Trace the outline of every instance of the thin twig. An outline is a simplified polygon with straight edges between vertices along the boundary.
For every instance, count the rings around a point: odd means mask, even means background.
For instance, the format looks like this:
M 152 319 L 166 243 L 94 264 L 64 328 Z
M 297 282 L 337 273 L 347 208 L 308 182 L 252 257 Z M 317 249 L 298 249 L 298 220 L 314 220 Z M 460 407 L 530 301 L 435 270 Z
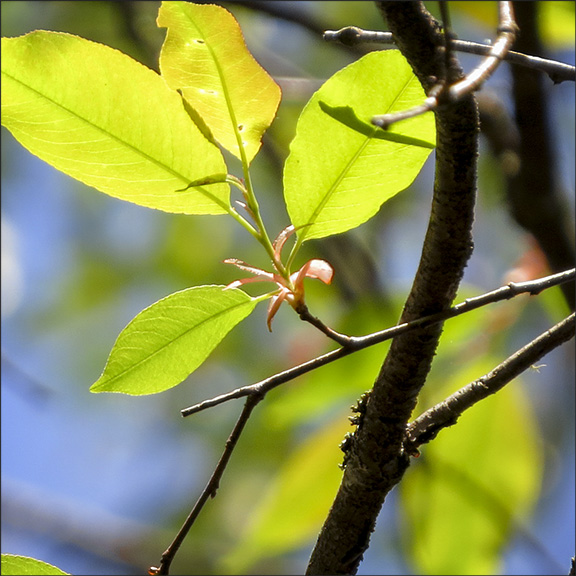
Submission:
M 442 104 L 452 103 L 479 89 L 484 82 L 493 74 L 510 49 L 516 37 L 517 29 L 513 13 L 512 2 L 506 1 L 499 1 L 498 6 L 499 14 L 498 35 L 494 44 L 481 64 L 463 79 L 451 85 L 437 84 L 429 94 L 424 103 L 404 111 L 374 116 L 371 121 L 375 125 L 387 130 L 395 122 L 418 116 L 428 111 L 433 110 Z M 446 39 L 447 47 L 451 46 L 450 39 Z
M 567 81 L 576 81 L 576 67 L 562 62 L 530 55 L 514 51 L 508 51 L 504 58 L 508 63 L 538 70 L 547 74 L 555 84 Z M 349 26 L 336 31 L 329 30 L 325 31 L 323 36 L 326 41 L 333 41 L 349 46 L 353 46 L 364 43 L 371 43 L 387 45 L 395 44 L 395 40 L 391 32 L 375 31 L 369 31 L 353 26 Z M 481 56 L 489 55 L 493 45 L 457 39 L 451 39 L 451 45 L 456 51 Z
M 341 347 L 309 361 L 279 373 L 257 383 L 241 387 L 230 392 L 212 398 L 182 410 L 181 414 L 184 418 L 209 408 L 219 405 L 230 400 L 240 398 L 254 394 L 265 393 L 278 386 L 294 379 L 317 368 L 325 365 L 343 357 L 353 352 L 357 348 L 347 347 Z
M 311 313 L 304 302 L 298 309 L 297 311 L 301 320 L 308 322 L 314 326 L 327 336 L 341 345 L 345 347 L 353 344 L 353 339 L 349 336 L 340 333 L 327 326 L 318 318 Z
M 248 397 L 241 414 L 238 419 L 227 441 L 222 455 L 212 475 L 183 525 L 170 545 L 162 555 L 160 567 L 151 567 L 148 573 L 152 576 L 169 574 L 170 566 L 177 552 L 204 506 L 209 498 L 214 498 L 219 487 L 220 481 L 227 466 L 232 453 L 236 446 L 242 432 L 251 415 L 252 412 L 259 402 L 263 400 L 264 394 L 260 395 L 252 395 Z
M 462 80 L 448 88 L 448 97 L 450 101 L 456 101 L 464 95 L 478 90 L 481 86 L 495 71 L 510 49 L 516 38 L 518 30 L 514 17 L 512 2 L 508 1 L 502 1 L 498 3 L 499 17 L 498 36 L 488 55 L 482 63 Z
M 465 386 L 440 403 L 427 410 L 410 424 L 407 429 L 404 447 L 408 454 L 416 455 L 418 446 L 428 442 L 436 437 L 442 429 L 454 425 L 463 412 L 488 396 L 494 394 L 548 353 L 573 337 L 575 332 L 575 313 L 572 314 L 536 338 L 504 361 L 487 374 Z
M 548 288 L 568 282 L 575 278 L 575 268 L 567 271 L 535 280 L 519 283 L 512 283 L 482 295 L 468 299 L 444 311 L 361 337 L 349 337 L 346 345 L 323 355 L 272 376 L 255 384 L 245 386 L 202 402 L 182 410 L 181 415 L 185 417 L 231 400 L 255 394 L 259 395 L 264 394 L 276 387 L 292 380 L 302 375 L 357 351 L 383 342 L 404 333 L 417 328 L 423 328 L 481 307 L 493 303 L 512 298 L 520 294 L 527 293 L 535 295 Z

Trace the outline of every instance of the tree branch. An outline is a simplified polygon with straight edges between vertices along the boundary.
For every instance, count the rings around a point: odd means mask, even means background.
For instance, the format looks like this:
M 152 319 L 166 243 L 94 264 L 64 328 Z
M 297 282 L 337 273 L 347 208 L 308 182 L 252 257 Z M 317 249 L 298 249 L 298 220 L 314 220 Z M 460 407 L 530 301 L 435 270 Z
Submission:
M 512 2 L 508 1 L 500 1 L 498 4 L 499 15 L 498 22 L 498 36 L 489 53 L 482 63 L 463 79 L 448 88 L 448 98 L 451 100 L 456 100 L 467 94 L 471 93 L 479 89 L 484 82 L 493 74 L 510 49 L 516 38 L 518 30 L 514 17 Z
M 485 59 L 470 73 L 454 83 L 450 82 L 442 75 L 435 76 L 436 84 L 431 88 L 425 101 L 420 105 L 402 112 L 374 116 L 371 122 L 376 125 L 386 130 L 393 123 L 420 115 L 428 111 L 434 110 L 439 106 L 448 105 L 478 90 L 481 86 L 495 71 L 508 52 L 516 37 L 517 29 L 512 8 L 512 2 L 501 0 L 498 4 L 499 13 L 498 36 Z M 444 45 L 444 56 L 449 62 L 453 57 L 451 53 L 452 43 L 451 33 L 447 29 L 442 37 Z
M 510 51 L 502 58 L 508 63 L 545 72 L 555 84 L 567 81 L 576 81 L 576 67 L 562 62 L 530 55 L 516 51 Z M 337 42 L 347 46 L 355 46 L 367 43 L 372 43 L 388 45 L 395 44 L 395 40 L 391 32 L 375 31 L 364 30 L 354 26 L 349 26 L 336 31 L 328 30 L 324 31 L 323 38 L 327 41 Z M 491 44 L 484 44 L 476 42 L 457 39 L 451 40 L 452 48 L 460 52 L 483 56 L 489 55 L 493 47 Z
M 386 495 L 400 480 L 409 464 L 409 458 L 402 446 L 405 428 L 422 386 L 426 380 L 442 329 L 440 322 L 431 327 L 411 331 L 394 339 L 374 386 L 367 399 L 364 411 L 346 453 L 347 462 L 341 486 L 317 541 L 307 569 L 307 574 L 354 574 L 369 543 L 370 536 Z M 435 110 L 437 131 L 436 170 L 433 200 L 430 218 L 419 267 L 402 315 L 401 322 L 408 322 L 423 316 L 440 312 L 450 307 L 472 249 L 471 232 L 475 199 L 478 120 L 473 94 L 465 94 L 458 101 Z M 449 86 L 463 79 L 463 74 L 455 58 L 450 59 L 449 68 L 445 70 L 444 42 L 440 24 L 433 19 L 420 2 L 380 2 L 380 6 L 399 47 L 427 92 L 442 78 Z
M 242 388 L 197 405 L 182 412 L 185 416 L 216 405 L 233 398 L 247 396 L 247 400 L 240 416 L 226 443 L 223 453 L 213 473 L 186 520 L 167 550 L 162 554 L 160 566 L 150 568 L 148 573 L 152 576 L 169 574 L 171 564 L 180 547 L 209 498 L 215 497 L 222 477 L 240 437 L 254 409 L 264 398 L 267 392 L 287 380 L 286 373 L 291 372 L 289 379 L 293 379 L 295 370 L 302 369 L 307 363 L 291 371 L 287 371 L 260 383 Z M 439 322 L 439 317 L 447 318 L 468 312 L 487 304 L 510 298 L 523 293 L 538 294 L 543 290 L 567 281 L 575 275 L 575 269 L 561 274 L 519 284 L 511 284 L 480 296 L 465 301 L 445 312 L 358 339 L 365 347 L 390 334 L 417 328 L 433 322 Z M 530 348 L 519 361 L 514 360 L 524 349 L 479 381 L 484 383 L 484 389 L 495 385 L 511 373 L 510 379 L 529 366 L 553 347 L 566 340 L 566 327 L 555 327 L 525 348 Z M 428 411 L 410 425 L 408 429 L 410 434 L 405 441 L 404 448 L 408 454 L 415 454 L 419 445 L 435 436 L 440 429 L 456 421 L 447 424 L 449 417 L 453 417 L 456 406 L 461 407 L 461 411 L 469 407 L 463 399 L 457 400 L 458 404 L 451 402 L 451 396 L 443 403 Z M 312 363 L 326 357 L 336 359 L 336 352 L 345 355 L 359 348 L 342 348 L 312 361 Z M 469 399 L 470 405 L 480 400 L 475 389 L 462 395 Z M 432 420 L 419 424 L 429 412 Z M 572 336 L 574 331 L 574 314 L 568 320 L 572 319 Z M 429 436 L 434 425 L 434 436 Z M 504 369 L 505 364 L 510 364 L 510 368 Z M 497 375 L 490 380 L 492 373 Z M 494 393 L 496 389 L 485 394 Z
M 213 473 L 204 489 L 183 525 L 170 545 L 162 555 L 161 559 L 161 563 L 159 567 L 151 567 L 148 573 L 152 576 L 169 574 L 170 565 L 192 526 L 209 498 L 214 498 L 219 487 L 220 481 L 227 466 L 233 451 L 254 409 L 259 402 L 263 400 L 264 395 L 256 395 L 254 394 L 247 398 L 245 405 L 239 418 L 226 442 L 224 451 Z
M 575 315 L 574 313 L 529 343 L 496 367 L 489 373 L 459 390 L 440 403 L 426 411 L 410 424 L 407 429 L 404 447 L 408 454 L 416 454 L 419 446 L 435 438 L 442 429 L 454 425 L 463 412 L 490 395 L 494 394 L 530 367 L 541 358 L 552 350 L 575 336 Z
M 476 297 L 470 298 L 449 309 L 361 337 L 348 337 L 347 345 L 265 379 L 257 383 L 239 388 L 227 393 L 209 399 L 182 410 L 181 415 L 186 417 L 191 415 L 234 399 L 265 393 L 304 374 L 330 363 L 354 352 L 383 342 L 410 331 L 420 328 L 424 328 L 471 311 L 492 303 L 510 299 L 518 295 L 527 293 L 535 295 L 546 289 L 566 283 L 574 280 L 576 272 L 574 268 L 565 272 L 522 283 L 512 283 Z

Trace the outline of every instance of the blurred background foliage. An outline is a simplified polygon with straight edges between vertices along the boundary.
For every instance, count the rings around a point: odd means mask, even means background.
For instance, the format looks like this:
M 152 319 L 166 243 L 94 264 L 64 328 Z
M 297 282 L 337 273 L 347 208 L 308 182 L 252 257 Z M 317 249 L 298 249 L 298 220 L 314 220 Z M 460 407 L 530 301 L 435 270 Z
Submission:
M 224 217 L 189 217 L 145 209 L 97 193 L 29 155 L 2 129 L 2 551 L 38 557 L 74 574 L 141 574 L 156 563 L 184 519 L 215 464 L 241 407 L 233 402 L 183 420 L 178 411 L 201 400 L 259 380 L 331 349 L 332 345 L 286 308 L 277 315 L 271 335 L 266 328 L 263 306 L 233 331 L 203 366 L 180 386 L 156 396 L 89 395 L 88 388 L 99 376 L 118 332 L 143 308 L 171 292 L 195 285 L 228 283 L 238 275 L 221 261 L 232 256 L 266 268 L 261 252 L 245 231 Z M 574 541 L 574 432 L 573 345 L 553 352 L 494 401 L 473 411 L 421 452 L 401 486 L 388 498 L 359 573 L 551 574 L 567 572 Z M 273 391 L 257 410 L 237 448 L 216 499 L 209 502 L 173 564 L 174 574 L 301 574 L 341 477 L 339 443 L 350 430 L 350 408 L 373 383 L 388 343 L 346 358 Z M 280 231 L 288 222 L 282 196 L 282 169 L 300 110 L 323 81 L 376 45 L 353 49 L 322 41 L 321 31 L 350 25 L 386 30 L 374 2 L 293 2 L 221 2 L 238 19 L 252 53 L 284 89 L 280 109 L 253 164 L 253 179 L 269 231 Z M 348 234 L 308 243 L 300 258 L 326 257 L 337 272 L 331 288 L 310 281 L 307 301 L 312 311 L 337 330 L 359 335 L 395 324 L 416 269 L 427 224 L 433 174 L 433 154 L 413 186 L 386 203 L 375 219 Z M 522 297 L 449 321 L 418 412 L 485 372 L 565 315 L 567 307 L 558 289 L 534 298 Z M 38 28 L 68 32 L 115 47 L 155 70 L 164 32 L 154 25 L 159 2 L 18 2 L 1 2 L 2 36 L 17 36 Z M 497 287 L 510 280 L 546 274 L 530 236 L 514 222 L 507 209 L 501 165 L 482 138 L 474 251 L 457 301 Z M 546 85 L 559 172 L 568 209 L 574 206 L 574 84 Z M 574 65 L 574 2 L 539 2 L 539 24 L 547 55 Z M 496 2 L 450 2 L 453 26 L 460 38 L 479 41 L 495 38 Z M 511 110 L 509 68 L 504 64 L 483 90 Z M 478 57 L 462 55 L 463 68 L 470 70 Z M 467 507 L 454 510 L 447 505 L 461 498 Z M 231 172 L 240 175 L 239 165 L 227 155 Z M 425 4 L 437 15 L 437 2 Z

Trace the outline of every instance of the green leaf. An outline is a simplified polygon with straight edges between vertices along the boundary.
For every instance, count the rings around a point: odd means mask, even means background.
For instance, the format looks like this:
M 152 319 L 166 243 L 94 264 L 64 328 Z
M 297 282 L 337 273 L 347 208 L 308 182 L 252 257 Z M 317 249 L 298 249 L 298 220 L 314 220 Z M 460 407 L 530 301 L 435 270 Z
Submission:
M 395 124 L 386 132 L 370 124 L 374 115 L 406 110 L 422 102 L 427 96 L 400 51 L 388 50 L 368 54 L 335 74 L 314 94 L 299 118 L 296 135 L 292 142 L 284 173 L 284 195 L 292 223 L 298 230 L 298 242 L 344 232 L 363 223 L 376 214 L 382 203 L 410 185 L 418 174 L 434 146 L 435 139 L 434 116 L 430 113 Z
M 120 334 L 111 352 L 102 376 L 89 388 L 93 392 L 118 392 L 133 395 L 141 395 L 157 393 L 176 386 L 201 365 L 220 342 L 232 328 L 251 313 L 260 299 L 250 297 L 243 291 L 236 289 L 227 289 L 223 286 L 198 286 L 174 293 L 150 306 L 137 315 Z
M 13 576 L 52 576 L 67 575 L 68 573 L 64 572 L 58 568 L 45 562 L 32 558 L 23 556 L 8 554 L 1 554 L 1 571 L 2 575 Z
M 542 463 L 542 454 L 533 414 L 521 385 L 517 381 L 496 394 L 484 400 L 463 414 L 454 427 L 444 430 L 429 444 L 423 447 L 421 456 L 408 471 L 400 486 L 401 504 L 405 517 L 403 541 L 416 572 L 424 574 L 500 574 L 503 548 L 514 532 L 524 525 L 540 494 Z M 456 383 L 461 386 L 489 370 L 496 362 L 495 358 L 485 357 L 455 375 L 448 385 L 451 393 Z
M 2 38 L 2 123 L 25 148 L 59 170 L 109 195 L 141 205 L 170 212 L 193 214 L 221 214 L 229 211 L 229 185 L 221 183 L 194 187 L 181 192 L 190 182 L 218 174 L 226 174 L 227 170 L 220 150 L 207 140 L 186 112 L 180 95 L 169 89 L 159 75 L 117 50 L 72 35 L 56 32 L 36 31 L 17 38 Z
M 200 5 L 184 2 L 162 2 L 157 21 L 159 27 L 166 27 L 168 31 L 160 56 L 160 67 L 162 75 L 170 87 L 178 89 L 206 124 L 217 141 L 238 158 L 242 159 L 241 143 L 248 164 L 260 149 L 262 135 L 274 118 L 281 97 L 280 88 L 256 61 L 248 50 L 238 24 L 232 15 L 222 7 L 214 5 Z

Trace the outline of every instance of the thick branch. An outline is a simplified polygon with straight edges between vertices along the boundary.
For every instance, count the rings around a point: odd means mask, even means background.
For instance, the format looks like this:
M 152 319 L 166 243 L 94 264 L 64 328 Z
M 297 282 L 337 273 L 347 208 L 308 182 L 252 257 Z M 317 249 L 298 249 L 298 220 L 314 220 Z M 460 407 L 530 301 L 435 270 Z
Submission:
M 441 323 L 428 328 L 413 331 L 394 339 L 381 371 L 366 403 L 365 410 L 347 453 L 347 464 L 339 491 L 320 534 L 308 567 L 307 574 L 354 574 L 369 543 L 369 539 L 385 497 L 400 480 L 409 464 L 409 459 L 402 447 L 405 428 L 421 388 L 428 374 L 441 332 Z M 456 103 L 435 111 L 437 131 L 436 174 L 431 215 L 419 267 L 402 316 L 403 322 L 447 309 L 453 300 L 472 248 L 471 231 L 475 198 L 478 119 L 473 95 L 466 95 Z M 444 78 L 449 85 L 462 79 L 462 73 L 455 59 L 450 60 L 450 68 L 445 70 L 440 27 L 419 2 L 381 2 L 380 6 L 400 49 L 409 62 L 426 90 L 430 89 L 437 78 Z
M 232 392 L 201 403 L 182 411 L 184 417 L 232 399 L 247 396 L 246 404 L 227 442 L 222 456 L 215 470 L 184 524 L 167 550 L 163 553 L 160 567 L 150 567 L 149 574 L 167 574 L 174 557 L 183 541 L 209 498 L 214 496 L 234 449 L 247 422 L 257 404 L 263 400 L 267 392 L 280 385 L 293 379 L 302 373 L 312 370 L 360 349 L 376 344 L 403 333 L 434 324 L 492 303 L 512 298 L 520 294 L 528 293 L 534 295 L 548 288 L 559 285 L 574 279 L 576 271 L 573 269 L 562 273 L 532 281 L 520 283 L 512 283 L 508 285 L 465 301 L 447 310 L 384 330 L 364 337 L 349 338 L 348 346 L 341 348 L 253 385 L 237 389 Z M 530 363 L 535 361 L 541 356 L 533 356 L 542 350 L 537 342 L 530 346 Z M 404 449 L 408 455 L 416 452 L 418 443 L 405 440 Z M 544 347 L 564 336 L 560 333 L 548 337 Z M 501 378 L 502 374 L 496 376 Z

